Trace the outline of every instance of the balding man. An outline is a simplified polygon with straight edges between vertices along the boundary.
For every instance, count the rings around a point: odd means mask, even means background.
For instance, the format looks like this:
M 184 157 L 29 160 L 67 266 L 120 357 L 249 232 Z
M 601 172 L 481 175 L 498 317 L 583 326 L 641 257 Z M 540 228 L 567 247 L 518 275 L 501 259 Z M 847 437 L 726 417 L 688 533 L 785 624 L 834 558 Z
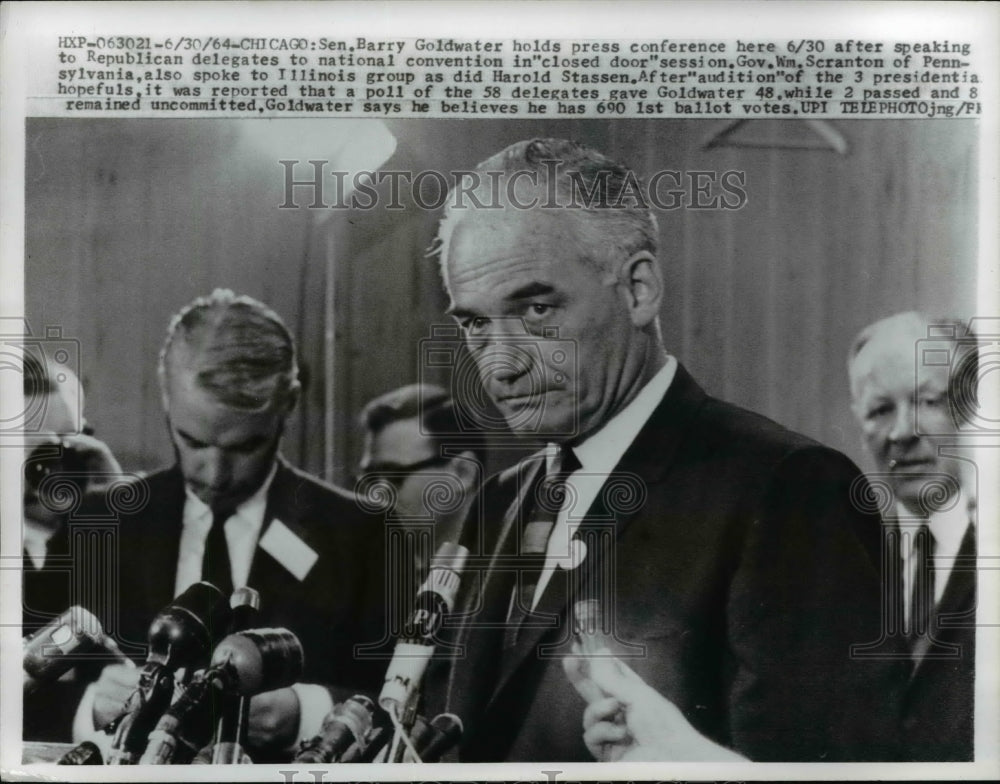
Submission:
M 951 362 L 924 362 L 919 348 L 936 332 L 962 336 L 965 328 L 959 322 L 932 319 L 915 312 L 904 312 L 879 321 L 860 331 L 847 358 L 853 408 L 878 473 L 873 479 L 889 486 L 896 505 L 886 510 L 887 525 L 898 547 L 899 569 L 889 569 L 890 593 L 901 601 L 892 627 L 909 641 L 913 669 L 905 699 L 903 733 L 907 746 L 906 759 L 926 761 L 965 761 L 973 758 L 976 573 L 975 505 L 967 462 L 955 457 L 961 446 L 959 408 L 952 396 L 954 371 L 974 356 L 955 340 L 934 338 L 934 346 L 947 348 Z
M 879 635 L 880 587 L 872 553 L 878 546 L 879 518 L 853 508 L 849 491 L 861 474 L 847 458 L 760 416 L 709 397 L 666 349 L 658 321 L 667 291 L 657 256 L 658 229 L 634 173 L 593 150 L 559 139 L 537 139 L 512 145 L 476 167 L 480 179 L 452 194 L 439 232 L 441 268 L 451 307 L 486 390 L 513 431 L 546 437 L 546 453 L 488 481 L 482 493 L 483 522 L 465 528 L 475 574 L 464 578 L 466 620 L 449 680 L 448 707 L 466 723 L 460 754 L 465 761 L 585 761 L 593 759 L 579 732 L 584 705 L 561 668 L 579 612 L 601 609 L 586 622 L 604 631 L 609 646 L 707 738 L 755 761 L 808 761 L 895 758 L 895 668 L 891 662 L 852 660 L 850 646 Z
M 146 477 L 150 500 L 140 512 L 120 515 L 122 638 L 142 643 L 152 617 L 176 595 L 198 580 L 208 580 L 227 592 L 246 584 L 261 593 L 259 626 L 287 627 L 300 637 L 305 651 L 305 679 L 309 684 L 262 694 L 251 702 L 250 738 L 258 745 L 257 761 L 273 757 L 304 733 L 311 736 L 332 704 L 329 692 L 315 683 L 329 684 L 350 692 L 378 688 L 384 663 L 355 661 L 353 645 L 381 638 L 382 602 L 375 598 L 381 581 L 381 521 L 361 514 L 353 496 L 292 468 L 278 455 L 282 432 L 299 396 L 298 367 L 293 339 L 281 318 L 263 303 L 222 289 L 189 303 L 172 321 L 159 359 L 162 400 L 176 459 L 174 467 Z M 106 668 L 92 695 L 95 726 L 101 726 L 116 714 L 135 683 L 135 671 L 115 664 Z

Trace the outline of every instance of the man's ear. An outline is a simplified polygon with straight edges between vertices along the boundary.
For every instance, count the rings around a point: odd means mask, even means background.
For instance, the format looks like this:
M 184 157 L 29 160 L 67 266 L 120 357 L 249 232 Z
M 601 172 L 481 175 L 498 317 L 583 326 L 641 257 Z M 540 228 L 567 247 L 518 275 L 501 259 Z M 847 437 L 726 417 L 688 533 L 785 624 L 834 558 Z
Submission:
M 285 393 L 285 399 L 284 403 L 285 407 L 285 417 L 289 416 L 295 409 L 300 398 L 301 392 L 301 386 L 297 383 Z
M 654 323 L 659 316 L 664 286 L 662 274 L 658 261 L 651 252 L 644 250 L 631 255 L 619 268 L 619 283 L 634 326 L 642 328 Z

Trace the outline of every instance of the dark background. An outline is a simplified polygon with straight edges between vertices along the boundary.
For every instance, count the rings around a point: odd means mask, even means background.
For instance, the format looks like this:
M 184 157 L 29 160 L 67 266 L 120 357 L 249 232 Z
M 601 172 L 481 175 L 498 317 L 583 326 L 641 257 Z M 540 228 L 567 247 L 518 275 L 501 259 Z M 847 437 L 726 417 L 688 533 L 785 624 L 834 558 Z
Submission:
M 221 285 L 261 299 L 279 311 L 296 335 L 309 376 L 306 394 L 286 439 L 285 453 L 304 468 L 342 483 L 350 473 L 361 447 L 354 420 L 368 398 L 418 378 L 419 345 L 446 305 L 434 259 L 424 257 L 440 216 L 405 199 L 404 210 L 284 210 L 284 159 L 331 158 L 345 127 L 341 121 L 77 120 L 31 118 L 27 122 L 26 215 L 26 317 L 36 336 L 52 325 L 79 342 L 88 418 L 128 470 L 150 469 L 170 463 L 171 453 L 163 422 L 156 373 L 157 356 L 170 316 L 191 299 Z M 590 144 L 648 176 L 659 170 L 746 171 L 747 204 L 741 210 L 658 210 L 667 287 L 662 324 L 667 345 L 711 392 L 839 448 L 864 466 L 860 440 L 849 410 L 844 356 L 857 329 L 880 317 L 911 307 L 968 319 L 976 304 L 976 124 L 972 121 L 832 121 L 849 146 L 847 154 L 796 147 L 824 142 L 798 121 L 752 121 L 732 132 L 735 145 L 705 149 L 706 140 L 727 126 L 727 121 L 634 120 L 628 121 L 404 120 L 385 123 L 398 143 L 384 170 L 465 170 L 511 142 L 535 136 L 565 136 Z M 325 378 L 330 358 L 334 381 L 332 422 L 324 421 Z M 323 350 L 326 327 L 334 327 L 332 358 Z M 366 134 L 365 123 L 354 121 L 347 134 Z M 337 271 L 330 290 L 325 274 L 329 260 Z M 312 171 L 303 162 L 295 174 L 302 180 Z M 298 190 L 298 203 L 309 204 L 309 193 Z M 335 307 L 327 315 L 328 290 Z

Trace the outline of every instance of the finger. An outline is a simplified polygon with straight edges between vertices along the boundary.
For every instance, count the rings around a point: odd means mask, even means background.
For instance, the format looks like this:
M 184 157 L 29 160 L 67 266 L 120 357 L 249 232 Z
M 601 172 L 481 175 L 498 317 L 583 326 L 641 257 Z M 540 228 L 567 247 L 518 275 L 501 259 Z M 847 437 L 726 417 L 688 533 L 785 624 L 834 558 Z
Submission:
M 623 744 L 630 739 L 628 730 L 625 726 L 603 721 L 595 724 L 586 730 L 584 734 L 584 741 L 587 746 L 597 746 L 607 744 Z
M 619 700 L 613 697 L 606 697 L 599 700 L 591 702 L 584 711 L 583 720 L 583 727 L 588 728 L 599 722 L 612 722 L 622 706 Z
M 591 680 L 587 675 L 588 669 L 586 660 L 579 656 L 573 655 L 568 655 L 563 658 L 563 668 L 568 678 L 582 698 L 589 703 L 598 700 L 602 699 L 606 696 Z
M 606 694 L 617 697 L 623 702 L 631 703 L 635 690 L 635 684 L 625 677 L 619 666 L 610 657 L 596 656 L 589 660 L 589 675 L 592 682 Z

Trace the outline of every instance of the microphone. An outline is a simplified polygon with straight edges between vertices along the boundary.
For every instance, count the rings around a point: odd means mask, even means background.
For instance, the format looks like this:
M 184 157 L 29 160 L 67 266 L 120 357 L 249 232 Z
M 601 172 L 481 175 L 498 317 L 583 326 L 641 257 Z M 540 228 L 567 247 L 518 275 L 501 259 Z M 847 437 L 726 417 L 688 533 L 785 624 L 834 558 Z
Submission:
M 367 739 L 365 748 L 361 749 L 359 745 L 352 746 L 345 752 L 340 761 L 342 763 L 372 763 L 389 742 L 392 736 L 392 732 L 389 726 L 374 726 Z
M 149 649 L 145 665 L 140 675 L 139 686 L 126 705 L 125 714 L 115 732 L 108 760 L 109 765 L 132 765 L 146 745 L 148 735 L 157 720 L 169 707 L 173 696 L 175 671 L 183 667 L 189 671 L 201 663 L 207 655 L 213 642 L 213 630 L 228 628 L 231 616 L 228 601 L 218 588 L 208 582 L 199 582 L 190 586 L 154 617 L 148 632 Z
M 102 755 L 98 746 L 94 743 L 90 741 L 84 741 L 64 755 L 58 760 L 57 764 L 62 765 L 98 765 L 102 764 Z
M 191 761 L 200 749 L 211 740 L 217 713 L 213 708 L 213 702 L 224 695 L 249 697 L 262 692 L 289 686 L 297 681 L 301 674 L 304 656 L 300 641 L 294 634 L 286 629 L 261 628 L 228 635 L 214 650 L 209 668 L 197 676 L 184 693 L 164 714 L 148 734 L 148 741 L 139 764 L 184 764 Z
M 239 764 L 243 757 L 249 714 L 249 699 L 241 696 L 227 696 L 223 701 L 211 759 L 212 764 Z M 235 590 L 230 599 L 232 614 L 231 633 L 240 632 L 252 628 L 259 614 L 260 600 L 259 592 L 249 587 L 242 587 Z
M 396 644 L 379 698 L 379 705 L 392 715 L 399 717 L 410 703 L 424 674 L 437 642 L 436 636 L 445 615 L 453 610 L 460 584 L 460 574 L 469 553 L 465 546 L 444 542 L 434 557 L 427 577 L 417 594 L 414 611 L 402 629 L 402 634 Z
M 367 745 L 366 740 L 372 728 L 375 709 L 374 702 L 364 695 L 356 695 L 346 701 L 335 706 L 333 710 L 324 720 L 321 732 L 311 740 L 302 742 L 300 750 L 294 759 L 293 763 L 319 763 L 342 762 L 345 754 L 352 746 L 357 746 L 356 755 L 363 754 Z
M 217 587 L 207 582 L 196 582 L 177 597 L 153 619 L 148 632 L 149 650 L 146 663 L 165 667 L 172 670 L 197 666 L 207 656 L 216 640 L 216 630 L 229 629 L 232 615 L 228 600 Z
M 424 762 L 437 762 L 460 741 L 463 731 L 463 723 L 457 715 L 450 713 L 443 713 L 433 719 L 427 732 L 414 744 L 419 758 Z
M 79 606 L 72 606 L 42 628 L 23 640 L 23 667 L 25 675 L 23 683 L 24 694 L 28 695 L 44 684 L 57 680 L 72 668 L 82 656 L 103 647 L 107 648 L 101 624 L 93 614 Z

